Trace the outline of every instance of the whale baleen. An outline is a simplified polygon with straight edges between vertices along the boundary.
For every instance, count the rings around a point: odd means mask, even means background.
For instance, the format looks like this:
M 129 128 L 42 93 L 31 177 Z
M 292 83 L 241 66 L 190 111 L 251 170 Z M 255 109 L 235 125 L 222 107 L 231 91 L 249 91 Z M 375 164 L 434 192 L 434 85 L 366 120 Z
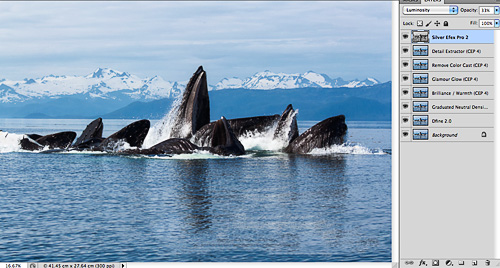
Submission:
M 190 79 L 183 94 L 182 100 L 175 118 L 170 136 L 173 138 L 189 138 L 205 125 L 210 123 L 210 113 L 209 98 L 206 74 L 201 65 Z
M 204 147 L 199 147 L 186 139 L 180 138 L 171 138 L 157 144 L 147 149 L 134 149 L 121 151 L 120 154 L 131 154 L 154 155 L 184 154 L 188 153 L 192 153 L 196 150 L 201 150 L 208 151 L 214 154 L 227 156 L 232 155 L 241 155 L 245 154 L 245 150 L 243 146 L 236 137 L 226 119 L 224 117 L 210 125 L 214 128 L 210 132 L 210 138 L 211 142 L 210 146 Z
M 21 149 L 26 150 L 32 151 L 39 150 L 43 149 L 43 146 L 36 142 L 36 140 L 32 139 L 29 135 L 25 135 L 25 137 L 19 141 Z
M 228 123 L 236 137 L 238 139 L 246 134 L 253 133 L 260 133 L 265 132 L 276 126 L 274 133 L 274 138 L 279 139 L 284 137 L 288 143 L 298 137 L 298 130 L 295 111 L 290 103 L 281 115 L 281 116 L 277 114 L 269 116 L 261 116 L 241 118 L 231 119 L 227 120 Z M 211 146 L 211 134 L 216 122 L 211 122 L 203 127 L 195 133 L 194 138 L 195 143 L 201 146 Z
M 145 139 L 150 129 L 150 121 L 146 119 L 140 120 L 132 123 L 104 139 L 102 118 L 97 118 L 88 125 L 73 145 L 70 150 L 87 150 L 126 154 L 161 155 L 191 153 L 197 150 L 203 150 L 220 155 L 245 155 L 245 148 L 238 139 L 248 134 L 265 133 L 273 134 L 271 139 L 285 141 L 280 146 L 284 147 L 283 151 L 287 153 L 306 154 L 317 148 L 324 148 L 343 143 L 347 128 L 344 114 L 328 118 L 316 124 L 299 136 L 297 121 L 297 112 L 290 103 L 281 115 L 257 116 L 253 117 L 239 118 L 228 120 L 224 117 L 214 122 L 210 122 L 210 106 L 206 73 L 200 65 L 189 81 L 178 106 L 174 106 L 169 114 L 168 119 L 163 123 L 162 128 L 167 128 L 169 135 L 165 135 L 166 139 L 153 145 L 142 148 Z M 67 150 L 72 143 L 76 136 L 76 132 L 63 132 L 43 136 L 36 134 L 26 134 L 20 141 L 21 148 L 27 150 L 40 150 L 49 148 L 44 152 L 55 152 Z
M 211 135 L 211 152 L 221 155 L 241 155 L 245 154 L 245 150 L 243 146 L 236 136 L 228 122 L 223 116 L 221 119 L 215 122 Z
M 247 133 L 263 132 L 268 130 L 272 127 L 279 121 L 280 117 L 277 113 L 276 115 L 266 116 L 260 116 L 243 118 L 231 119 L 227 120 L 233 132 L 236 136 L 238 138 Z M 211 134 L 214 128 L 216 122 L 212 122 L 207 124 L 197 131 L 194 136 L 194 142 L 201 146 L 211 146 Z
M 285 110 L 282 114 L 277 124 L 276 129 L 274 133 L 274 138 L 277 139 L 283 138 L 287 140 L 287 145 L 298 137 L 299 135 L 298 127 L 296 117 L 297 114 L 293 108 L 292 104 L 289 104 Z
M 239 137 L 247 133 L 258 132 L 263 132 L 268 130 L 276 124 L 280 120 L 280 115 L 276 114 L 275 115 L 265 116 L 260 116 L 241 118 L 231 119 L 227 120 L 232 129 L 235 134 Z

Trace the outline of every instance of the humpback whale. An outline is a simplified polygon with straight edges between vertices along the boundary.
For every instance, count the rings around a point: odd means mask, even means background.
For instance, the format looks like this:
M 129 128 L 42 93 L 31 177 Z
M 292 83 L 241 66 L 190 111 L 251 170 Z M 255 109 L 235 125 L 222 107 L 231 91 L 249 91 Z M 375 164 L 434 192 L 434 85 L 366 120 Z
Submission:
M 232 119 L 226 120 L 237 138 L 239 138 L 247 133 L 263 132 L 270 130 L 273 126 L 277 126 L 274 133 L 274 138 L 277 139 L 285 138 L 287 141 L 287 145 L 293 140 L 298 137 L 298 129 L 295 111 L 290 103 L 284 111 L 281 116 L 277 114 L 269 116 L 261 116 L 242 118 Z M 195 133 L 193 142 L 201 146 L 211 146 L 212 139 L 211 135 L 216 122 L 211 122 L 203 127 Z
M 103 140 L 101 144 L 97 148 L 97 150 L 109 151 L 113 151 L 117 148 L 115 147 L 121 143 L 119 142 L 127 142 L 130 146 L 135 147 L 141 147 L 144 140 L 149 130 L 150 126 L 150 120 L 143 119 L 132 123 L 111 135 L 107 138 Z
M 200 149 L 200 148 L 186 139 L 180 138 L 171 138 L 157 144 L 147 149 L 131 149 L 119 152 L 121 154 L 130 154 L 153 155 L 158 155 L 179 154 L 187 154 L 192 153 L 196 150 Z
M 298 127 L 296 117 L 297 114 L 293 108 L 292 104 L 289 104 L 284 111 L 281 116 L 278 122 L 276 129 L 274 133 L 274 138 L 276 139 L 285 138 L 288 144 L 297 138 L 299 135 Z
M 170 136 L 174 138 L 189 138 L 205 125 L 210 123 L 210 111 L 208 90 L 207 83 L 206 73 L 201 65 L 190 79 L 183 94 L 182 100 L 174 122 L 174 126 L 171 132 Z
M 191 153 L 195 150 L 197 150 L 200 148 L 186 139 L 177 138 L 173 138 L 162 142 L 148 149 L 143 150 L 142 154 L 178 154 Z
M 200 65 L 189 81 L 184 92 L 179 106 L 171 111 L 172 116 L 169 122 L 173 123 L 170 134 L 170 138 L 154 145 L 149 148 L 141 148 L 150 129 L 150 121 L 145 119 L 134 122 L 123 128 L 105 139 L 102 137 L 103 129 L 102 118 L 97 118 L 88 125 L 73 145 L 72 150 L 93 150 L 115 152 L 125 142 L 137 149 L 119 150 L 119 154 L 170 154 L 191 153 L 196 150 L 204 150 L 221 155 L 240 155 L 245 154 L 245 148 L 237 138 L 247 133 L 268 131 L 275 127 L 272 138 L 286 141 L 283 152 L 290 153 L 305 154 L 310 152 L 315 148 L 322 148 L 343 143 L 347 128 L 344 115 L 331 117 L 320 122 L 309 129 L 299 136 L 297 121 L 297 113 L 290 103 L 281 115 L 259 116 L 227 120 L 224 116 L 219 120 L 210 123 L 210 107 L 206 73 Z M 50 152 L 65 150 L 70 146 L 76 136 L 76 132 L 62 132 L 44 136 L 33 134 L 27 134 L 20 142 L 21 148 L 27 150 L 40 150 L 48 147 Z M 62 150 L 52 150 L 57 148 Z
M 87 148 L 92 148 L 97 146 L 104 140 L 102 137 L 103 129 L 103 125 L 102 118 L 97 118 L 89 124 L 87 126 L 84 130 L 81 135 L 72 146 L 74 148 L 82 149 Z
M 35 140 L 42 137 L 42 135 L 34 134 L 26 134 L 28 137 L 34 140 Z
M 64 149 L 70 146 L 75 138 L 76 138 L 77 133 L 70 131 L 66 131 L 68 132 L 63 132 L 47 135 L 36 139 L 36 142 L 42 145 L 43 146 L 48 146 L 50 150 L 51 149 L 59 148 Z
M 342 144 L 344 141 L 344 137 L 347 131 L 347 126 L 345 123 L 345 115 L 339 115 L 328 118 L 318 123 L 310 128 L 294 140 L 285 148 L 285 152 L 289 153 L 306 154 L 317 148 L 321 148 L 328 147 L 335 144 Z
M 43 146 L 36 142 L 37 141 L 33 139 L 29 136 L 32 135 L 32 134 L 28 135 L 25 135 L 27 136 L 20 140 L 20 143 L 21 149 L 30 151 L 39 150 L 43 149 Z M 36 136 L 40 136 L 40 137 L 42 136 L 38 135 Z
M 280 115 L 277 114 L 269 116 L 260 116 L 243 118 L 231 119 L 228 120 L 229 124 L 233 130 L 235 134 L 239 137 L 246 133 L 251 132 L 263 132 L 269 129 L 275 125 L 280 119 Z
M 22 138 L 20 142 L 21 148 L 25 150 L 40 150 L 46 147 L 50 149 L 54 149 L 58 148 L 60 149 L 64 149 L 68 148 L 76 137 L 76 133 L 71 131 L 62 132 L 41 136 L 36 134 L 32 134 L 26 135 L 28 137 Z
M 224 116 L 220 120 L 216 121 L 213 127 L 211 134 L 211 152 L 221 155 L 241 155 L 245 154 L 245 150 L 243 146 L 236 136 L 228 122 Z
M 261 116 L 242 118 L 232 119 L 226 120 L 231 128 L 236 137 L 240 137 L 246 133 L 250 132 L 262 132 L 267 130 L 273 126 L 279 121 L 280 117 L 277 113 L 276 115 L 266 116 Z M 195 133 L 194 138 L 195 143 L 201 146 L 211 146 L 211 134 L 214 128 L 216 122 L 212 122 L 205 125 Z
M 181 154 L 192 153 L 196 150 L 204 150 L 215 154 L 227 156 L 232 155 L 240 155 L 245 154 L 245 150 L 242 144 L 237 139 L 226 119 L 223 117 L 212 125 L 213 129 L 210 133 L 211 135 L 211 145 L 208 147 L 199 147 L 186 139 L 180 138 L 172 138 L 159 143 L 147 149 L 135 149 L 122 151 L 120 154 L 132 154 L 153 155 L 176 154 Z

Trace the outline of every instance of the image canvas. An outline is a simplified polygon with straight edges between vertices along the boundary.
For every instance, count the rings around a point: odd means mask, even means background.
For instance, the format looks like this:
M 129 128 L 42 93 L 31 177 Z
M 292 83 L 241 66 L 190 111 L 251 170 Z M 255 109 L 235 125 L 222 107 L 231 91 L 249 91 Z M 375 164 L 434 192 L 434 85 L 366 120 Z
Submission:
M 309 1 L 70 1 L 38 2 L 4 2 L 0 4 L 0 187 L 0 262 L 391 262 L 391 2 Z M 426 133 L 412 133 L 421 137 Z

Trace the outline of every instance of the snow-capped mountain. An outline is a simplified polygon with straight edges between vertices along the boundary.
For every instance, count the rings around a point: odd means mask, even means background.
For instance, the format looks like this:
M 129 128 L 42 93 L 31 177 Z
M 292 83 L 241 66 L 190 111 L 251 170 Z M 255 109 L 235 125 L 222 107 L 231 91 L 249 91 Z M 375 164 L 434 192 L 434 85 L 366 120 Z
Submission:
M 20 101 L 26 98 L 27 97 L 18 93 L 12 88 L 4 84 L 0 84 L 0 101 L 1 99 L 3 103 L 4 102 Z
M 320 74 L 310 71 L 303 74 L 296 74 L 274 73 L 267 70 L 266 71 L 257 73 L 243 80 L 238 78 L 223 79 L 213 87 L 214 90 L 231 89 L 238 88 L 264 90 L 277 89 L 287 89 L 312 87 L 319 88 L 327 88 L 348 87 L 350 88 L 366 86 L 371 86 L 379 83 L 379 81 L 373 78 L 368 78 L 362 81 L 358 80 L 346 81 L 341 78 L 332 79 L 325 74 Z
M 58 76 L 50 75 L 35 79 L 31 78 L 20 81 L 14 81 L 2 79 L 0 83 L 0 102 L 22 102 L 27 100 L 47 98 L 61 98 L 59 97 L 81 94 L 93 98 L 113 99 L 118 98 L 120 94 L 135 99 L 156 99 L 173 97 L 180 93 L 185 86 L 186 82 L 172 82 L 163 80 L 160 76 L 143 79 L 135 75 L 106 68 L 99 68 L 92 73 L 85 76 Z
M 172 98 L 178 96 L 185 87 L 188 81 L 176 82 L 167 81 L 158 76 L 144 79 L 129 73 L 106 68 L 99 68 L 86 76 L 59 76 L 51 75 L 40 78 L 27 78 L 21 81 L 16 81 L 0 79 L 0 103 L 21 103 L 29 100 L 46 99 L 57 99 L 66 96 L 80 95 L 86 98 L 114 99 L 127 98 L 138 100 L 152 100 L 164 98 Z M 265 70 L 243 80 L 238 78 L 224 78 L 214 86 L 209 86 L 209 90 L 233 89 L 237 88 L 263 90 L 303 88 L 309 87 L 324 88 L 351 87 L 371 86 L 379 83 L 376 79 L 368 78 L 362 81 L 357 80 L 345 81 L 341 78 L 332 79 L 324 74 L 320 74 L 310 71 L 303 74 L 295 74 L 275 73 Z

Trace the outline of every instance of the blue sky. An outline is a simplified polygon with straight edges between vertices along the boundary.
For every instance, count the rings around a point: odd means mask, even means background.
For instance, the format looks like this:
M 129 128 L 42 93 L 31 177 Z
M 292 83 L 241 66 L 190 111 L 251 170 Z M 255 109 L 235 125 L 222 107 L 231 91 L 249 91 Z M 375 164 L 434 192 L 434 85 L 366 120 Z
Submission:
M 199 65 L 203 65 L 207 72 L 209 83 L 213 84 L 225 77 L 247 77 L 264 70 L 289 73 L 302 73 L 310 70 L 346 79 L 373 77 L 383 81 L 390 81 L 391 47 L 391 2 L 358 1 L 354 2 L 323 1 L 315 2 L 284 1 L 274 2 L 213 1 L 201 2 L 188 1 L 118 2 L 77 2 L 55 1 L 51 2 L 0 2 L 0 78 L 15 79 L 38 77 L 51 74 L 60 75 L 85 75 L 100 67 L 112 68 L 145 77 L 160 75 L 166 80 L 177 81 L 187 80 Z

